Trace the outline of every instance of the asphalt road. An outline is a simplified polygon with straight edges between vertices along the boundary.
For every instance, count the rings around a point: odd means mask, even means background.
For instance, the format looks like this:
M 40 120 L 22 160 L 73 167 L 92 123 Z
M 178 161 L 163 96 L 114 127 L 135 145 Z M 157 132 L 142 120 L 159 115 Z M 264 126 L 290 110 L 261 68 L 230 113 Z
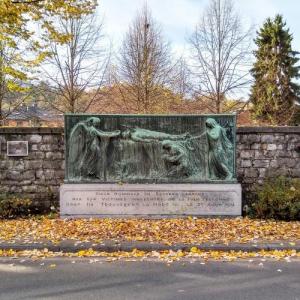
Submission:
M 145 262 L 130 262 L 124 261 L 106 262 L 103 258 L 95 262 L 88 259 L 59 258 L 34 261 L 27 259 L 10 259 L 0 258 L 0 299 L 10 300 L 25 299 L 72 299 L 131 300 L 181 299 L 188 300 L 234 300 L 239 299 L 248 300 L 252 299 L 259 300 L 300 300 L 300 259 L 288 263 L 284 261 L 268 261 L 255 260 L 251 263 L 247 260 L 234 262 L 208 262 L 204 264 L 199 261 L 182 261 L 170 264 L 153 260 Z

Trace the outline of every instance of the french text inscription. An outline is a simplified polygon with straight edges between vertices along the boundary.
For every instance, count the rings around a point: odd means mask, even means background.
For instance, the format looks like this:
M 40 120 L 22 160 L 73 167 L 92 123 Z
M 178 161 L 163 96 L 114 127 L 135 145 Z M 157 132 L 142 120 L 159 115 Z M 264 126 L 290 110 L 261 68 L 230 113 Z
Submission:
M 171 214 L 178 215 L 240 215 L 241 211 L 240 198 L 240 190 L 237 184 L 233 184 L 234 188 L 227 186 L 227 190 L 219 189 L 213 189 L 213 186 L 222 186 L 217 184 L 213 185 L 192 185 L 194 187 L 181 185 L 173 186 L 167 190 L 168 185 L 153 185 L 147 188 L 147 185 L 143 185 L 143 190 L 140 185 L 128 185 L 124 186 L 112 185 L 108 187 L 105 185 L 76 185 L 76 190 L 68 185 L 64 185 L 61 192 L 61 211 L 62 215 L 159 215 L 169 215 Z

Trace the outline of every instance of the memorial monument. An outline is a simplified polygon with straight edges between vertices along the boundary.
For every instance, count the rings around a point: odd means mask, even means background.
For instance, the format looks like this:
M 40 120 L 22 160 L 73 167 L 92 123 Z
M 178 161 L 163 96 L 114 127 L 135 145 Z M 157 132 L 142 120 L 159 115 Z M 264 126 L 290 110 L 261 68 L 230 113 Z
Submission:
M 94 115 L 66 114 L 65 118 L 66 168 L 65 184 L 61 186 L 60 197 L 61 216 L 128 216 L 143 215 L 147 216 L 182 215 L 241 215 L 241 188 L 236 179 L 235 156 L 236 115 Z

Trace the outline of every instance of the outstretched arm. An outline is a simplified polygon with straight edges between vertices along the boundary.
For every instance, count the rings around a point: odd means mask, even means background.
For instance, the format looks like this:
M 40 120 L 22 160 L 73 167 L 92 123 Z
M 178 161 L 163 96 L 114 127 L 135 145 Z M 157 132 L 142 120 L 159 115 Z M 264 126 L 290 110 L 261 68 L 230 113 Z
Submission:
M 151 143 L 152 142 L 156 140 L 146 139 L 140 138 L 136 136 L 132 135 L 131 138 L 132 140 L 136 142 L 140 142 Z
M 102 137 L 115 137 L 120 136 L 120 132 L 121 134 L 120 130 L 117 130 L 112 132 L 108 132 L 100 131 L 95 129 L 97 134 L 97 136 Z

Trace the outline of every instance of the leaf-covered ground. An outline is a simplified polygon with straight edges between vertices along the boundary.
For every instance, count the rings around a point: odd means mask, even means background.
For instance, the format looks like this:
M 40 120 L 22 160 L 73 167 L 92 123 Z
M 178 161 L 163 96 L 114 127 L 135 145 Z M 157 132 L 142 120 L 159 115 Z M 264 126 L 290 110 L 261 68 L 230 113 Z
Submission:
M 56 243 L 67 240 L 98 243 L 107 240 L 130 241 L 141 241 L 165 243 L 169 245 L 180 243 L 192 244 L 213 243 L 220 243 L 224 244 L 235 243 L 243 243 L 281 241 L 292 243 L 300 241 L 300 222 L 287 222 L 271 221 L 253 220 L 246 218 L 216 219 L 194 218 L 190 217 L 183 219 L 164 219 L 156 220 L 134 219 L 85 219 L 71 220 L 51 219 L 44 217 L 36 219 L 0 220 L 0 241 L 13 242 L 20 240 L 27 242 L 35 242 L 47 240 Z
M 110 262 L 118 260 L 135 261 L 141 260 L 156 259 L 169 263 L 182 260 L 187 259 L 191 262 L 198 260 L 205 262 L 209 260 L 232 261 L 239 259 L 249 259 L 249 263 L 253 261 L 253 259 L 260 258 L 262 262 L 259 265 L 263 265 L 263 261 L 267 259 L 284 260 L 289 263 L 294 259 L 300 259 L 300 252 L 296 252 L 295 250 L 284 250 L 264 251 L 264 250 L 257 252 L 231 251 L 228 252 L 224 251 L 204 251 L 193 246 L 189 251 L 184 251 L 180 250 L 176 251 L 169 250 L 163 251 L 152 251 L 146 252 L 135 249 L 129 252 L 120 251 L 116 252 L 99 252 L 92 249 L 85 250 L 81 250 L 75 253 L 52 252 L 45 248 L 44 250 L 28 250 L 24 251 L 6 250 L 0 250 L 0 256 L 5 257 L 19 258 L 20 257 L 28 258 L 34 260 L 39 260 L 54 257 L 65 257 L 78 258 L 89 257 L 91 262 L 97 262 L 99 258 L 104 258 Z

